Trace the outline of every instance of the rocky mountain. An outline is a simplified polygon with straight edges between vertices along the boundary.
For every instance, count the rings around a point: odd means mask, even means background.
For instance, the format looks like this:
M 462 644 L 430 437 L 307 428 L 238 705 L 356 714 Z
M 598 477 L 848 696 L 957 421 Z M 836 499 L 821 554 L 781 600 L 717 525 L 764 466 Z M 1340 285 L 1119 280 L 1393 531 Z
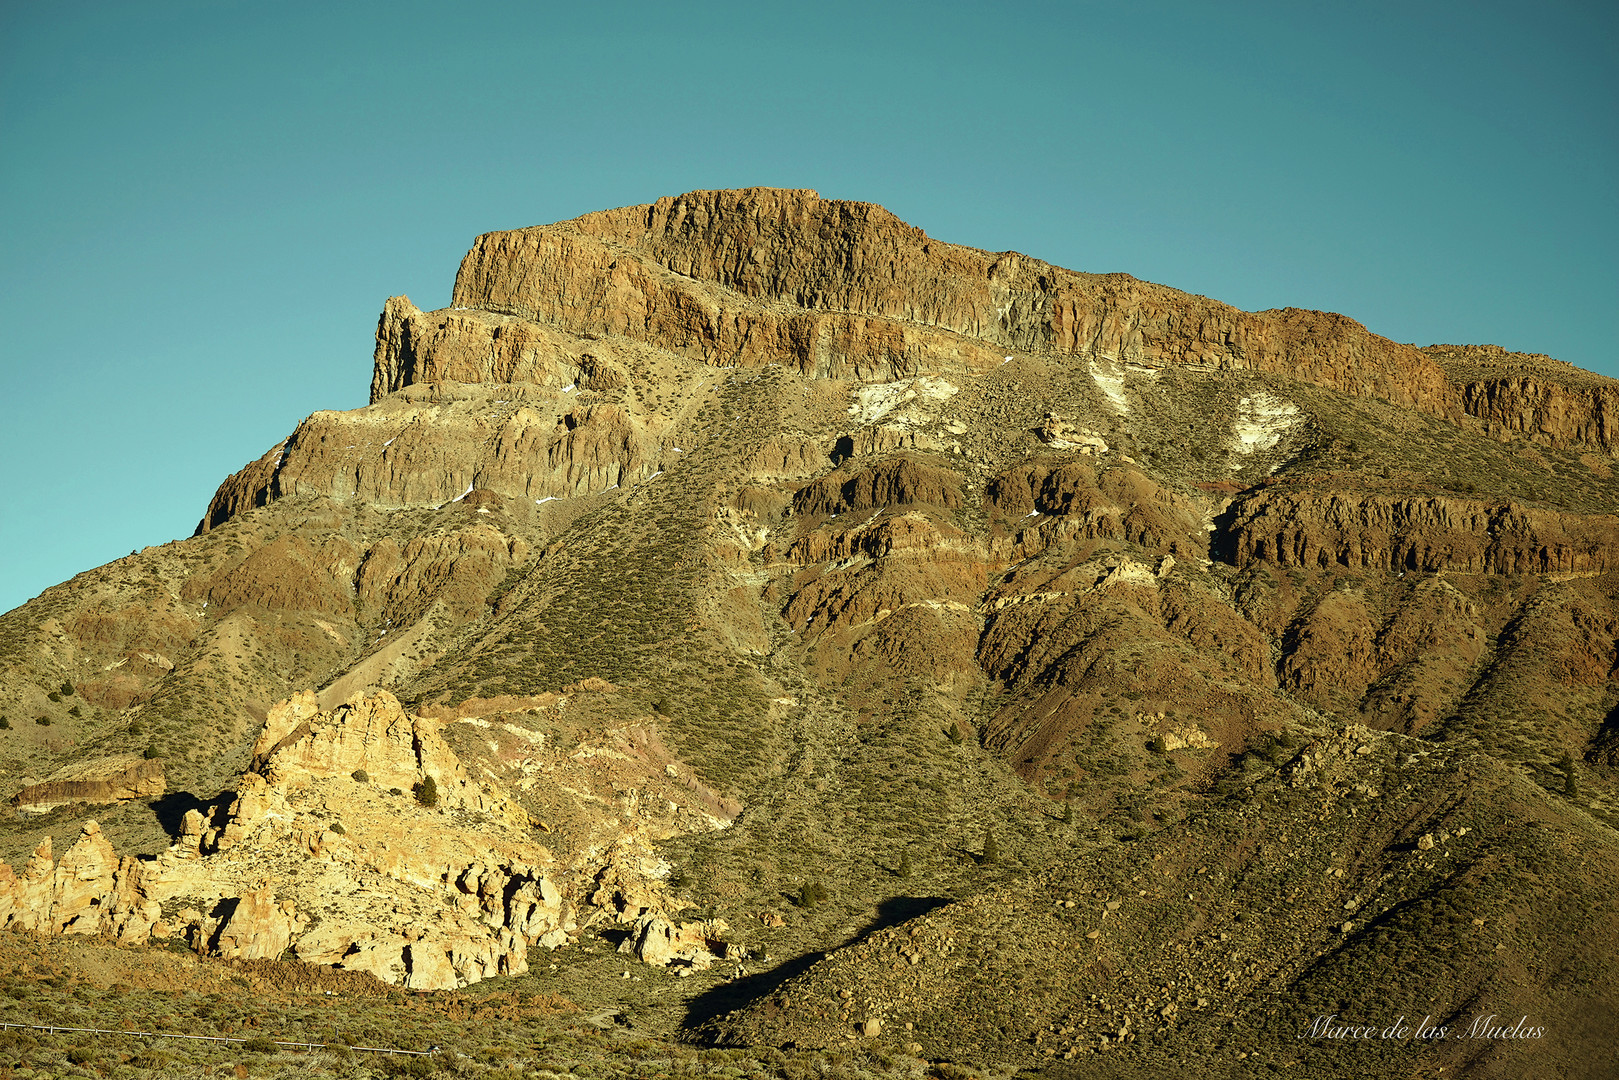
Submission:
M 1481 346 L 1403 346 L 1336 314 L 1290 309 L 1252 313 L 1121 274 L 1090 274 L 937 241 L 874 205 L 752 188 L 698 193 L 475 240 L 443 311 L 389 298 L 379 320 L 369 406 L 312 416 L 218 488 L 194 535 L 85 572 L 0 618 L 0 762 L 17 798 L 0 834 L 1 924 L 355 970 L 414 989 L 456 988 L 491 977 L 545 978 L 602 941 L 665 973 L 611 990 L 653 1036 L 745 1047 L 878 1047 L 900 1059 L 1077 1076 L 1266 1074 L 1302 1064 L 1313 1075 L 1575 1075 L 1617 1048 L 1598 1016 L 1614 1003 L 1619 741 L 1619 383 L 1550 359 Z M 1393 1025 L 1401 1015 L 1450 1029 L 1450 1037 L 1345 1043 L 1316 1022 Z M 1489 1015 L 1543 1030 L 1535 1040 L 1478 1034 Z

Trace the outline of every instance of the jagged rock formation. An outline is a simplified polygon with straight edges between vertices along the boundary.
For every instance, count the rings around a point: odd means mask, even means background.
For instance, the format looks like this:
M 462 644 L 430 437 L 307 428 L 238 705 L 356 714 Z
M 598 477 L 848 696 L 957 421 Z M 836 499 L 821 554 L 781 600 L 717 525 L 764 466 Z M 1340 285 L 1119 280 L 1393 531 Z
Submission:
M 558 947 L 576 934 L 582 905 L 596 909 L 592 917 L 668 926 L 664 910 L 680 907 L 663 892 L 630 827 L 607 852 L 591 852 L 576 866 L 565 865 L 529 837 L 541 824 L 495 783 L 474 781 L 429 718 L 407 715 L 390 694 L 362 695 L 324 714 L 308 691 L 273 708 L 233 800 L 212 815 L 188 811 L 178 841 L 156 858 L 118 857 L 93 821 L 60 861 L 52 861 L 49 837 L 19 875 L 0 863 L 0 927 L 70 934 L 106 934 L 125 944 L 182 936 L 198 951 L 229 959 L 273 959 L 288 953 L 309 962 L 371 973 L 381 980 L 418 989 L 449 988 L 526 970 L 528 946 Z M 610 879 L 616 888 L 586 903 L 568 898 L 583 883 Z M 693 962 L 695 945 L 675 935 L 670 950 Z M 648 963 L 667 964 L 673 953 L 650 946 Z M 420 794 L 430 780 L 434 795 Z

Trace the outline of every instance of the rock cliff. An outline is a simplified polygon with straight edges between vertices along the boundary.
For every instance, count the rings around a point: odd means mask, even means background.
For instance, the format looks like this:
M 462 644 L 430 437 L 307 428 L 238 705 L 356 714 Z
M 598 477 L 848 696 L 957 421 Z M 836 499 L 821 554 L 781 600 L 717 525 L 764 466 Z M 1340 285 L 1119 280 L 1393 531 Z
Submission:
M 10 800 L 13 806 L 24 813 L 43 813 L 58 806 L 78 803 L 107 804 L 162 795 L 166 788 L 162 761 L 144 761 L 131 757 L 99 761 L 73 768 L 45 782 L 24 787 Z

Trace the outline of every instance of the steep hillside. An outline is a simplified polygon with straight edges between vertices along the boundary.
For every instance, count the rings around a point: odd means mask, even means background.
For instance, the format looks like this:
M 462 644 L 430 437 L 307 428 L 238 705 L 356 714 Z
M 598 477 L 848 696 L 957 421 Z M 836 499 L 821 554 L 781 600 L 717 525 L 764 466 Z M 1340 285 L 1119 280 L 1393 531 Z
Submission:
M 1616 985 L 1612 961 L 1577 946 L 1619 939 L 1610 890 L 1619 855 L 1619 481 L 1613 476 L 1619 384 L 1548 359 L 1481 346 L 1402 346 L 1340 315 L 1291 309 L 1252 313 L 1153 284 L 940 243 L 875 206 L 752 188 L 690 195 L 476 239 L 440 312 L 391 297 L 380 315 L 369 406 L 312 416 L 218 488 L 194 535 L 86 572 L 0 618 L 0 769 L 24 800 L 0 825 L 0 923 L 111 935 L 132 947 L 165 935 L 209 956 L 310 958 L 416 988 L 463 987 L 484 977 L 595 980 L 591 949 L 619 943 L 662 973 L 589 990 L 642 1016 L 646 1034 L 746 1046 L 861 1047 L 893 1057 L 1084 1076 L 1192 1068 L 1244 1075 L 1306 1061 L 1315 1075 L 1518 1075 L 1530 1059 L 1572 1075 L 1613 1037 L 1585 1021 Z M 1438 1025 L 1517 1011 L 1549 1026 L 1543 1044 L 1387 1041 L 1362 1055 L 1296 1034 L 1320 1014 L 1380 1024 L 1432 1012 Z M 334 930 L 350 891 L 385 912 L 373 937 Z M 83 833 L 71 866 L 105 867 L 105 891 L 69 885 L 52 853 Z M 462 801 L 420 817 L 408 790 L 428 780 L 459 785 Z M 120 780 L 141 762 L 161 762 L 165 795 Z M 362 716 L 391 735 L 350 739 Z M 411 928 L 441 907 L 438 937 Z

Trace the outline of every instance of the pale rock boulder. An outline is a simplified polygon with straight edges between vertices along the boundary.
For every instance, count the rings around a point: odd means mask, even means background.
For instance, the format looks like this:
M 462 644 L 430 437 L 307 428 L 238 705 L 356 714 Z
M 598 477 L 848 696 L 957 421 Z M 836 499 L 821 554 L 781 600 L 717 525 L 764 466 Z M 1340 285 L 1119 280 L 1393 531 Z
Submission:
M 276 959 L 286 950 L 299 923 L 295 903 L 290 900 L 277 903 L 273 886 L 268 882 L 264 882 L 243 894 L 221 928 L 214 952 L 224 959 Z
M 729 928 L 723 919 L 677 924 L 660 915 L 646 913 L 636 921 L 628 936 L 619 946 L 619 953 L 632 955 L 652 966 L 666 967 L 673 963 L 683 962 L 696 970 L 707 970 L 717 958 L 724 955 L 726 948 L 723 936 Z
M 378 788 L 411 790 L 431 776 L 437 786 L 439 806 L 472 810 L 524 828 L 531 824 L 527 812 L 509 798 L 492 793 L 471 779 L 441 735 L 436 720 L 407 714 L 394 696 L 385 691 L 356 695 L 329 713 L 321 713 L 311 690 L 271 708 L 266 725 L 254 747 L 254 769 L 272 785 L 284 787 L 322 778 L 347 777 L 362 770 Z

